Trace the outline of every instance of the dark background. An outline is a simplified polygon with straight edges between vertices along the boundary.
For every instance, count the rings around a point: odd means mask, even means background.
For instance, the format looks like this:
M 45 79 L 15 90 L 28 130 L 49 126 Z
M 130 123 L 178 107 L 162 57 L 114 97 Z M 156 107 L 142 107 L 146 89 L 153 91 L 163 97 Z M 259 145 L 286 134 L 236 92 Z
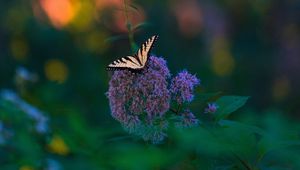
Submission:
M 120 125 L 110 115 L 108 101 L 105 95 L 111 74 L 106 71 L 105 67 L 115 59 L 132 53 L 128 38 L 127 22 L 138 27 L 134 31 L 134 40 L 138 45 L 152 35 L 160 35 L 159 39 L 152 53 L 166 59 L 173 75 L 182 70 L 187 69 L 201 79 L 201 92 L 221 92 L 227 95 L 231 94 L 251 97 L 244 108 L 254 114 L 261 115 L 268 110 L 276 110 L 283 113 L 286 117 L 300 119 L 299 75 L 300 67 L 300 2 L 296 0 L 274 0 L 256 1 L 250 0 L 206 1 L 189 0 L 163 1 L 159 0 L 127 1 L 128 5 L 127 14 L 129 18 L 126 22 L 123 0 L 13 0 L 0 2 L 0 89 L 12 89 L 28 102 L 45 111 L 51 120 L 53 131 L 61 134 L 72 133 L 72 129 L 65 122 L 71 117 L 75 117 L 85 122 L 89 126 L 89 130 L 98 130 L 107 131 L 113 127 L 120 130 Z M 35 76 L 34 80 L 19 80 L 16 70 L 20 67 L 24 67 Z M 192 107 L 196 114 L 201 114 L 202 110 L 196 104 Z

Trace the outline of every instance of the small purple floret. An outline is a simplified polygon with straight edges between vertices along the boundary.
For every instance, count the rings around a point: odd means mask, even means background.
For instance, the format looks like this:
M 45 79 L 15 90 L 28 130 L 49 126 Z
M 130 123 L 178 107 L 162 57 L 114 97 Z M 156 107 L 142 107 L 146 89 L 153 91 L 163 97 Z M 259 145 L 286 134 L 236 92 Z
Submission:
M 189 73 L 185 70 L 181 71 L 183 72 L 178 73 L 178 75 L 172 79 L 171 84 L 170 91 L 172 95 L 172 98 L 177 101 L 178 104 L 181 104 L 185 102 L 190 102 L 193 100 L 194 94 L 193 96 L 193 91 L 195 86 L 200 84 L 200 81 L 196 76 Z
M 205 113 L 215 113 L 217 110 L 219 106 L 215 103 L 208 103 L 208 105 L 206 109 L 205 108 Z
M 199 121 L 195 116 L 190 110 L 185 110 L 181 115 L 179 121 L 175 123 L 175 126 L 180 129 L 189 128 L 194 127 L 199 125 Z

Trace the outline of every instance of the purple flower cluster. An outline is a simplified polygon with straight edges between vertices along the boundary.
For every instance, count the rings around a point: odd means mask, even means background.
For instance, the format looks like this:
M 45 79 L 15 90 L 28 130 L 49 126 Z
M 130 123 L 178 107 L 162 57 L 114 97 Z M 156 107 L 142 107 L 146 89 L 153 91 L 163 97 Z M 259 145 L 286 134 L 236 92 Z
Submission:
M 215 103 L 208 103 L 208 105 L 206 109 L 205 107 L 205 112 L 203 113 L 215 113 L 217 111 L 218 107 L 219 106 Z
M 190 110 L 186 110 L 182 113 L 181 113 L 179 121 L 175 122 L 175 127 L 176 127 L 180 129 L 189 128 L 194 127 L 199 125 L 199 121 L 195 116 Z
M 134 74 L 127 70 L 115 71 L 109 83 L 109 88 L 106 94 L 109 100 L 112 117 L 119 121 L 127 132 L 140 136 L 145 140 L 154 143 L 160 143 L 167 136 L 166 132 L 169 124 L 165 117 L 165 113 L 170 109 L 171 95 L 175 96 L 179 96 L 176 101 L 180 104 L 185 101 L 191 101 L 193 98 L 193 90 L 195 85 L 199 84 L 199 80 L 194 76 L 185 71 L 181 72 L 172 80 L 171 89 L 169 89 L 170 72 L 164 59 L 159 57 L 151 56 L 148 61 L 147 66 L 140 72 L 142 73 Z M 192 126 L 193 124 L 197 124 L 197 120 L 190 111 L 189 113 L 183 113 L 184 121 L 185 126 Z
M 166 65 L 166 61 L 164 59 L 155 57 L 150 57 L 147 68 L 143 70 L 141 74 L 132 74 L 129 70 L 115 71 L 110 81 L 109 85 L 109 89 L 107 93 L 110 103 L 111 110 L 112 112 L 112 116 L 116 119 L 123 122 L 130 121 L 128 115 L 138 115 L 146 113 L 150 119 L 157 115 L 162 116 L 169 108 L 169 103 L 170 95 L 167 87 L 168 83 L 167 80 L 170 76 L 170 73 Z
M 171 84 L 170 91 L 172 95 L 172 98 L 176 100 L 177 102 L 177 103 L 181 104 L 185 102 L 190 102 L 192 101 L 194 96 L 193 94 L 193 90 L 195 86 L 200 84 L 200 81 L 196 76 L 189 73 L 185 70 L 181 71 L 183 72 L 178 73 L 178 75 L 172 79 Z

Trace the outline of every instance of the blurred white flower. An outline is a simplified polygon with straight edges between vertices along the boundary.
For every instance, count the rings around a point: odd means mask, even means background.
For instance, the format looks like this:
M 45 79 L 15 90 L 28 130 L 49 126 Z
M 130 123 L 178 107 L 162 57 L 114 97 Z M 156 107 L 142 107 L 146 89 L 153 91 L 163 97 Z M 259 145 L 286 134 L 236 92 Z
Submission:
M 5 142 L 2 132 L 3 130 L 3 125 L 1 121 L 0 122 L 0 145 L 3 145 Z
M 63 169 L 61 165 L 57 160 L 52 159 L 48 158 L 50 159 L 47 159 L 47 168 L 46 166 L 45 170 L 62 170 Z
M 45 116 L 44 112 L 43 112 L 37 108 L 29 104 L 18 96 L 14 91 L 5 89 L 7 90 L 2 90 L 0 93 L 0 97 L 3 99 L 12 103 L 18 108 L 27 114 L 29 118 L 35 121 L 35 129 L 37 132 L 42 134 L 47 132 L 48 130 L 48 117 Z
M 4 124 L 2 124 L 4 123 L 0 121 L 0 145 L 2 145 L 6 144 L 8 139 L 9 139 L 13 136 L 13 132 L 5 128 Z
M 22 67 L 18 67 L 16 70 L 16 81 L 24 81 L 35 82 L 37 79 L 37 75 L 34 73 L 29 72 L 26 68 Z

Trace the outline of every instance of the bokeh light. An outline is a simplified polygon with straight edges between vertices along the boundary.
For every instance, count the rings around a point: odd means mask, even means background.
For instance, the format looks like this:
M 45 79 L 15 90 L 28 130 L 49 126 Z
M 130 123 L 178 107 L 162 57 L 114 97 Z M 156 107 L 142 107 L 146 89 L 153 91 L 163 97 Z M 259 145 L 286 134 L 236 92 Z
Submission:
M 84 38 L 83 44 L 89 51 L 97 53 L 102 53 L 107 50 L 109 44 L 104 40 L 106 40 L 108 36 L 105 32 L 101 31 L 94 31 L 92 32 L 91 32 L 87 35 Z
M 70 29 L 76 33 L 77 32 L 84 32 L 89 31 L 93 28 L 94 22 L 93 24 L 95 17 L 96 13 L 95 6 L 94 2 L 90 0 L 81 0 L 80 3 L 80 7 L 77 11 L 77 15 L 75 16 L 70 24 Z
M 113 22 L 111 26 L 111 27 L 114 31 L 121 32 L 128 32 L 128 30 L 126 24 L 126 14 L 125 16 L 123 10 L 118 10 L 113 13 Z M 128 10 L 127 15 L 128 15 L 128 19 L 132 26 L 133 27 L 139 24 L 140 23 L 144 22 L 146 18 L 146 16 L 143 9 L 140 7 L 139 6 L 138 11 L 132 10 Z
M 283 76 L 284 77 L 280 77 L 276 79 L 273 85 L 272 90 L 272 94 L 275 101 L 281 101 L 285 99 L 289 94 L 290 90 L 290 82 L 288 78 Z
M 24 165 L 20 167 L 19 170 L 33 170 L 35 169 L 31 166 L 27 165 Z
M 24 37 L 20 37 L 19 36 L 12 38 L 10 45 L 10 47 L 11 53 L 14 58 L 19 61 L 25 60 L 28 55 L 29 51 L 28 43 L 26 41 Z
M 203 13 L 199 3 L 197 0 L 178 0 L 174 5 L 174 11 L 177 21 L 178 27 L 181 33 L 185 36 L 189 38 L 197 36 L 202 31 L 203 27 Z
M 51 152 L 61 155 L 66 155 L 70 152 L 69 148 L 64 141 L 63 138 L 62 138 L 58 135 L 54 135 L 49 144 L 48 147 Z
M 230 75 L 233 71 L 235 66 L 235 62 L 233 56 L 232 56 L 228 47 L 228 42 L 223 38 L 218 38 L 213 42 L 212 53 L 212 68 L 215 73 L 219 76 L 226 76 Z
M 97 0 L 96 3 L 97 10 L 99 11 L 97 17 L 99 22 L 104 23 L 105 26 L 111 30 L 115 32 L 123 33 L 128 32 L 127 23 L 131 23 L 130 24 L 132 28 L 145 21 L 147 17 L 143 7 L 140 6 L 136 4 L 132 5 L 129 4 L 133 3 L 129 0 L 124 1 L 122 0 L 111 0 L 113 1 L 105 0 Z M 125 3 L 127 4 L 125 7 Z
M 80 2 L 77 0 L 40 0 L 40 3 L 42 8 L 45 12 L 53 25 L 54 26 L 57 28 L 61 28 L 66 26 L 73 20 L 77 13 L 80 8 Z
M 50 59 L 52 60 L 48 60 L 45 64 L 45 74 L 48 79 L 52 81 L 56 81 L 60 83 L 62 83 L 67 79 L 68 75 L 68 69 L 67 67 L 61 60 L 57 59 Z
M 24 4 L 20 3 L 23 5 L 16 6 L 13 8 L 8 8 L 5 14 L 4 16 L 3 14 L 3 23 L 2 23 L 5 28 L 15 35 L 19 35 L 23 33 L 27 25 L 27 23 L 30 18 L 30 12 L 28 9 L 29 7 Z

